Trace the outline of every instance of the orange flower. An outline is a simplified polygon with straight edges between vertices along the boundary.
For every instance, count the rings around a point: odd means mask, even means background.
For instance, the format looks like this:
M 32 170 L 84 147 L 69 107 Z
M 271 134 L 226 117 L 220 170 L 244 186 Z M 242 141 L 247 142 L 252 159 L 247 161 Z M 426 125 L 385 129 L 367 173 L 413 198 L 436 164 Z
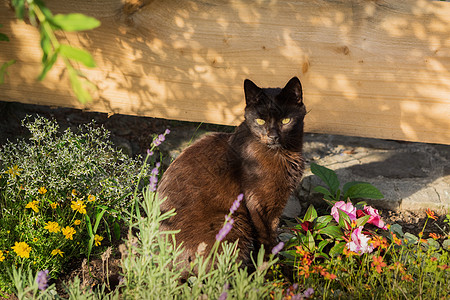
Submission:
M 429 236 L 435 240 L 439 239 L 441 236 L 434 233 L 430 233 Z
M 402 243 L 401 239 L 397 238 L 395 233 L 392 234 L 393 240 L 393 242 L 396 244 L 400 246 Z
M 441 270 L 445 270 L 450 269 L 450 266 L 448 265 L 438 265 L 437 267 L 441 269 Z
M 408 274 L 404 274 L 406 275 L 403 275 L 401 279 L 407 281 L 414 282 L 414 278 L 413 280 L 412 275 Z
M 332 280 L 336 279 L 338 277 L 334 274 L 332 274 L 328 272 L 325 272 L 321 275 L 323 275 L 325 279 Z
M 310 270 L 308 265 L 304 266 L 298 268 L 300 269 L 298 274 L 305 277 L 305 279 L 309 278 L 310 274 Z
M 377 272 L 380 273 L 381 273 L 382 269 L 382 267 L 385 267 L 387 263 L 383 262 L 383 257 L 381 256 L 374 256 L 373 258 L 373 262 L 371 264 L 372 267 L 375 267 Z
M 379 236 L 373 236 L 372 240 L 370 242 L 373 246 L 375 248 L 380 247 L 380 249 L 386 249 L 388 248 L 388 244 L 386 238 Z
M 313 261 L 313 256 L 310 252 L 303 250 L 304 249 L 300 246 L 297 246 L 296 249 L 297 249 L 296 252 L 301 258 L 302 264 L 305 265 L 311 265 L 311 264 Z
M 404 269 L 403 264 L 399 262 L 395 262 L 394 265 L 390 265 L 389 268 L 389 270 L 397 270 L 401 273 L 404 274 L 405 272 L 405 267 Z
M 427 217 L 432 219 L 437 220 L 437 215 L 436 217 L 433 211 L 432 212 L 429 208 L 425 211 L 427 215 Z

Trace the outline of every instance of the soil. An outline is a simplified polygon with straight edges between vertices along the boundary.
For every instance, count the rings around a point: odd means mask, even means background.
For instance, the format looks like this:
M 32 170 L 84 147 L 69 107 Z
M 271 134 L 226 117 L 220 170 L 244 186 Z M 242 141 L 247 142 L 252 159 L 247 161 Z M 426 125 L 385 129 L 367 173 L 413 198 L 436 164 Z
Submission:
M 89 112 L 75 109 L 59 108 L 4 102 L 0 102 L 0 146 L 9 140 L 13 141 L 19 137 L 27 136 L 26 129 L 21 126 L 21 121 L 27 115 L 40 115 L 51 119 L 55 119 L 63 130 L 69 127 L 75 129 L 78 125 L 90 122 L 94 119 L 97 124 L 102 125 L 111 132 L 111 139 L 114 144 L 130 155 L 134 156 L 139 154 L 144 155 L 152 140 L 154 134 L 162 133 L 167 127 L 173 132 L 184 132 L 189 135 L 194 134 L 199 127 L 199 123 L 182 122 L 151 118 L 122 115 L 108 115 L 104 113 Z M 80 259 L 75 261 L 67 267 L 65 272 L 56 283 L 59 291 L 63 291 L 62 282 L 72 281 L 77 275 L 84 286 L 94 286 L 100 282 L 108 282 L 112 288 L 120 282 L 120 254 L 118 250 L 119 243 L 112 245 L 112 250 L 109 256 L 104 254 L 102 258 L 94 258 L 88 265 L 86 260 Z M 408 232 L 417 236 L 422 230 L 427 218 L 426 212 L 394 211 L 380 209 L 383 220 L 388 224 L 398 224 L 402 226 L 404 232 Z M 429 219 L 423 238 L 428 238 L 430 233 L 443 235 L 442 228 L 448 234 L 450 230 L 450 224 L 444 222 L 446 216 L 442 215 L 435 220 Z M 203 124 L 201 126 L 203 130 L 224 131 L 232 131 L 231 127 Z M 110 275 L 106 276 L 106 269 Z M 441 241 L 445 238 L 441 237 Z

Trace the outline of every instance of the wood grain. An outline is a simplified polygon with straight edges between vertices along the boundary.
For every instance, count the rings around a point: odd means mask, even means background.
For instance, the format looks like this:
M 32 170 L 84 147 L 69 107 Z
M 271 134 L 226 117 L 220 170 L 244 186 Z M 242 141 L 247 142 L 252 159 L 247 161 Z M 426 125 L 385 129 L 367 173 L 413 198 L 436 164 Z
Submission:
M 94 31 L 60 34 L 60 38 L 67 43 L 87 49 L 94 55 L 98 68 L 81 70 L 98 86 L 94 102 L 82 106 L 71 93 L 66 74 L 58 63 L 42 83 L 36 80 L 41 68 L 38 30 L 16 19 L 5 0 L 0 5 L 1 31 L 10 37 L 11 43 L 1 42 L 0 63 L 15 58 L 18 62 L 9 68 L 9 76 L 0 88 L 0 100 L 81 108 L 96 111 L 235 125 L 242 121 L 244 104 L 242 84 L 247 77 L 262 87 L 282 86 L 293 76 L 299 76 L 303 85 L 306 105 L 310 111 L 306 121 L 306 131 L 313 132 L 450 144 L 450 3 L 424 0 L 348 1 L 255 1 L 176 1 L 146 0 L 52 1 L 45 1 L 54 13 L 80 12 L 98 18 L 103 24 Z

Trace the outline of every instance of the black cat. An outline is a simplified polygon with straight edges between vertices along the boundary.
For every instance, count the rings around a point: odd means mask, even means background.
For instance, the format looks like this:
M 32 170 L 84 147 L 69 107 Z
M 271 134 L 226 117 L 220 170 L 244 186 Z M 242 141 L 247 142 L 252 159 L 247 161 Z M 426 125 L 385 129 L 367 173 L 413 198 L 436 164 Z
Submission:
M 157 191 L 160 197 L 168 197 L 161 206 L 162 212 L 175 208 L 177 215 L 163 222 L 160 230 L 181 230 L 176 236 L 177 243 L 183 242 L 185 250 L 181 259 L 188 263 L 194 260 L 200 244 L 206 246 L 206 251 L 210 250 L 224 222 L 224 217 L 239 194 L 244 195 L 241 205 L 233 215 L 234 223 L 232 228 L 225 239 L 232 242 L 238 239 L 239 257 L 244 264 L 249 262 L 251 251 L 264 244 L 266 251 L 270 251 L 276 242 L 276 231 L 280 217 L 289 197 L 301 179 L 304 167 L 302 154 L 303 124 L 306 111 L 302 98 L 302 88 L 298 77 L 293 77 L 284 88 L 260 88 L 249 80 L 245 80 L 244 87 L 246 101 L 245 121 L 241 123 L 233 134 L 215 133 L 205 136 L 183 151 L 181 155 L 172 163 L 164 174 Z

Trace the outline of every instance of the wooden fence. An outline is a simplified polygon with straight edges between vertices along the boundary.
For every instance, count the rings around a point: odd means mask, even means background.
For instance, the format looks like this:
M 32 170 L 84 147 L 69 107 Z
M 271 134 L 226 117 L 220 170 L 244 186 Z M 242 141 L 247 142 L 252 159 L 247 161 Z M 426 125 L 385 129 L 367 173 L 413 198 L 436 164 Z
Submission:
M 0 5 L 0 31 L 8 35 L 11 41 L 0 43 L 0 63 L 14 58 L 18 62 L 9 68 L 9 76 L 0 88 L 0 100 L 80 108 L 96 111 L 235 125 L 243 119 L 243 80 L 248 77 L 261 87 L 283 86 L 294 74 L 303 82 L 305 100 L 309 113 L 306 120 L 306 131 L 313 132 L 450 144 L 450 2 L 418 0 L 403 1 L 395 0 L 376 1 L 360 0 L 325 1 L 321 0 L 289 1 L 285 0 L 259 1 L 232 0 L 228 1 L 146 0 L 44 1 L 53 13 L 80 12 L 97 18 L 103 23 L 99 28 L 78 34 L 68 33 L 59 35 L 68 43 L 84 48 L 93 54 L 98 68 L 81 70 L 99 87 L 92 103 L 81 105 L 73 95 L 60 61 L 41 83 L 36 79 L 41 69 L 38 29 L 17 19 L 5 0 Z

